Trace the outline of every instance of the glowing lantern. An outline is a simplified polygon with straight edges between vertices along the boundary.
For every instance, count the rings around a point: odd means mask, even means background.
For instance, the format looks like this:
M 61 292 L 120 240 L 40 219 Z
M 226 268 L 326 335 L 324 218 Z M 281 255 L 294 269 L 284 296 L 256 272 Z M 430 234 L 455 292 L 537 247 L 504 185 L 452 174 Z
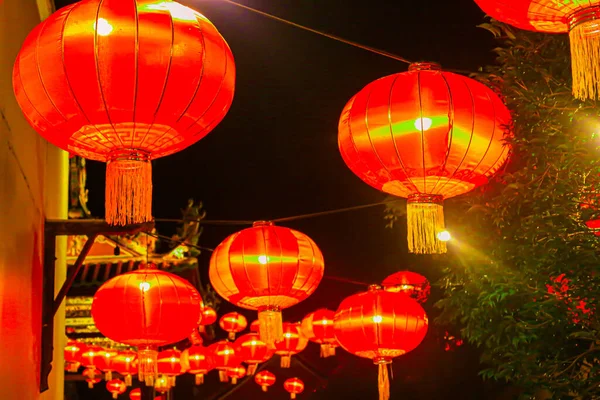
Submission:
M 113 399 L 118 399 L 118 395 L 125 393 L 126 389 L 126 385 L 122 380 L 118 379 L 112 379 L 107 382 L 106 385 L 107 390 L 112 394 Z
M 493 18 L 521 29 L 538 32 L 553 33 L 569 33 L 571 48 L 571 61 L 573 85 L 573 95 L 580 100 L 597 99 L 600 91 L 600 55 L 597 50 L 600 46 L 600 0 L 564 0 L 560 1 L 554 0 L 474 0 L 484 12 Z
M 183 351 L 182 358 L 185 365 L 186 372 L 195 375 L 195 384 L 199 385 L 204 383 L 204 375 L 206 374 L 214 368 L 214 362 L 211 354 L 209 348 L 200 346 L 193 346 Z
M 171 388 L 171 380 L 166 376 L 162 376 L 161 374 L 155 381 L 154 386 L 154 390 L 159 393 L 163 394 L 168 392 Z
M 108 381 L 112 380 L 112 374 L 115 370 L 113 364 L 113 360 L 118 353 L 119 352 L 113 349 L 109 349 L 105 348 L 102 352 L 97 354 L 95 360 L 95 365 L 97 369 L 101 370 L 104 374 L 104 380 Z
M 231 378 L 231 383 L 235 385 L 238 381 L 238 379 L 241 379 L 246 376 L 246 370 L 244 366 L 240 364 L 234 367 L 230 368 L 229 367 L 226 371 L 228 377 Z
M 275 226 L 270 222 L 255 222 L 252 228 L 245 229 L 226 238 L 213 252 L 210 263 L 209 276 L 213 287 L 218 294 L 233 304 L 246 309 L 258 310 L 261 340 L 272 349 L 275 342 L 282 338 L 282 323 L 281 310 L 297 304 L 311 295 L 316 289 L 324 274 L 324 262 L 322 254 L 314 242 L 307 236 L 300 232 L 287 228 Z
M 402 293 L 386 291 L 374 284 L 368 291 L 351 296 L 343 300 L 336 313 L 334 324 L 336 336 L 339 343 L 345 350 L 360 357 L 372 359 L 375 364 L 379 366 L 379 390 L 380 400 L 389 400 L 389 378 L 387 366 L 395 358 L 415 349 L 422 341 L 427 333 L 428 325 L 428 318 L 419 303 Z
M 138 348 L 138 371 L 140 380 L 145 381 L 147 385 L 152 386 L 157 375 L 156 362 L 158 354 L 157 347 L 175 343 L 185 339 L 196 326 L 200 316 L 201 298 L 196 289 L 187 281 L 173 274 L 148 266 L 131 272 L 119 275 L 105 282 L 97 291 L 92 304 L 92 316 L 96 326 L 101 333 L 114 341 Z
M 250 331 L 254 333 L 259 333 L 260 331 L 260 324 L 258 320 L 254 320 L 250 325 Z
M 324 358 L 334 356 L 337 345 L 337 339 L 335 338 L 334 321 L 335 312 L 324 308 L 316 311 L 306 316 L 301 323 L 301 332 L 304 337 L 315 343 L 320 344 L 321 349 L 320 356 Z
M 98 382 L 95 380 L 96 375 L 100 375 L 100 371 L 98 369 L 98 365 L 102 364 L 104 360 L 103 356 L 105 351 L 103 347 L 95 345 L 91 345 L 86 347 L 81 354 L 81 363 L 85 368 L 82 375 L 89 378 L 88 385 L 90 388 L 94 386 L 92 385 Z
M 236 312 L 231 312 L 222 316 L 219 322 L 220 327 L 225 331 L 228 332 L 228 336 L 230 340 L 235 340 L 236 333 L 243 331 L 247 326 L 247 322 L 246 318 L 242 315 Z
M 226 341 L 220 341 L 209 346 L 209 351 L 213 359 L 215 368 L 219 371 L 219 377 L 221 382 L 228 382 L 227 369 L 235 367 L 240 363 L 239 353 L 239 349 L 231 343 Z
M 69 372 L 76 372 L 81 364 L 81 356 L 87 346 L 83 343 L 73 340 L 69 340 L 66 345 L 64 351 L 65 366 L 65 370 Z
M 151 221 L 151 161 L 184 149 L 208 134 L 225 116 L 233 99 L 235 75 L 235 67 L 231 50 L 211 22 L 195 11 L 171 0 L 84 0 L 59 10 L 40 24 L 29 34 L 16 60 L 13 75 L 13 87 L 18 102 L 29 123 L 49 142 L 67 151 L 89 159 L 106 162 L 106 220 L 114 226 Z
M 257 333 L 249 333 L 239 337 L 234 344 L 239 350 L 239 358 L 248 365 L 247 374 L 251 377 L 256 371 L 258 364 L 268 361 L 274 353 L 273 351 L 269 349 L 267 345 L 262 341 Z
M 132 390 L 131 391 L 129 394 L 130 400 L 141 400 L 142 398 L 141 389 L 137 388 Z
M 421 303 L 425 302 L 429 296 L 431 287 L 429 281 L 423 276 L 417 273 L 409 271 L 399 271 L 385 278 L 381 285 L 385 290 L 395 292 L 401 292 L 406 294 Z
M 291 399 L 295 399 L 297 394 L 303 393 L 304 389 L 304 385 L 303 381 L 297 378 L 289 378 L 291 379 L 287 379 L 284 383 L 284 387 L 286 391 L 290 393 L 290 397 Z
M 255 375 L 255 382 L 259 385 L 260 385 L 263 391 L 263 392 L 267 392 L 269 387 L 275 384 L 276 380 L 276 376 L 272 373 L 268 371 L 264 370 L 259 372 Z
M 157 359 L 157 371 L 159 375 L 166 377 L 168 379 L 170 388 L 176 386 L 176 377 L 184 373 L 185 369 L 182 362 L 181 351 L 174 349 L 159 352 Z
M 82 377 L 83 375 L 86 379 L 85 380 L 88 384 L 88 389 L 93 389 L 95 384 L 101 382 L 101 375 L 97 369 L 93 368 L 86 368 L 82 373 Z
M 408 246 L 411 253 L 430 254 L 447 252 L 442 203 L 445 199 L 466 193 L 485 183 L 507 161 L 509 150 L 504 144 L 511 121 L 509 111 L 493 91 L 475 80 L 459 75 L 441 71 L 441 66 L 431 63 L 416 63 L 410 65 L 408 72 L 391 75 L 370 83 L 349 101 L 342 112 L 339 124 L 338 144 L 343 159 L 350 169 L 366 183 L 388 194 L 407 198 Z
M 120 374 L 123 375 L 126 386 L 132 386 L 132 374 L 136 373 L 138 368 L 137 359 L 137 354 L 132 351 L 127 350 L 119 352 L 113 359 L 112 363 L 114 370 Z
M 200 325 L 205 326 L 210 325 L 216 322 L 217 318 L 217 314 L 215 310 L 211 307 L 205 306 L 202 310 L 202 316 L 201 320 Z
M 280 364 L 281 368 L 289 368 L 291 364 L 291 358 L 292 356 L 301 352 L 308 346 L 308 339 L 301 334 L 300 323 L 283 323 L 283 340 L 275 343 L 276 349 L 275 354 L 280 355 Z

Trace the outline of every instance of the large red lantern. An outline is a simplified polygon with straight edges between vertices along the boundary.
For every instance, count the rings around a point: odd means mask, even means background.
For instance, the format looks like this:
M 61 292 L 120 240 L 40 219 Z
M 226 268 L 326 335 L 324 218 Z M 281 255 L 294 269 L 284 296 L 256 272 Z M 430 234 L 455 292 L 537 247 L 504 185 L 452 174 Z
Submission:
M 343 159 L 350 169 L 366 183 L 388 194 L 407 198 L 408 247 L 411 253 L 426 254 L 445 253 L 448 234 L 444 229 L 443 200 L 468 192 L 488 181 L 488 177 L 498 171 L 508 158 L 509 148 L 502 143 L 509 133 L 511 118 L 508 110 L 493 91 L 475 80 L 449 72 L 442 72 L 439 65 L 431 63 L 410 64 L 409 71 L 388 76 L 370 83 L 351 99 L 344 108 L 339 123 L 338 145 Z
M 268 371 L 264 370 L 259 372 L 255 375 L 255 382 L 259 385 L 260 385 L 263 392 L 267 392 L 269 387 L 275 384 L 276 380 L 276 376 L 272 373 Z
M 18 102 L 29 123 L 49 142 L 67 151 L 89 159 L 106 162 L 106 220 L 111 224 L 121 225 L 151 220 L 151 161 L 176 152 L 193 144 L 210 132 L 225 116 L 233 99 L 235 75 L 234 59 L 228 45 L 210 21 L 196 11 L 170 0 L 84 0 L 57 11 L 34 29 L 26 39 L 16 60 L 13 75 L 13 87 Z
M 349 352 L 361 357 L 372 359 L 375 364 L 379 365 L 379 386 L 380 400 L 389 400 L 389 379 L 387 365 L 391 363 L 393 358 L 400 356 L 416 348 L 422 341 L 427 333 L 428 325 L 427 315 L 419 303 L 402 293 L 382 290 L 379 286 L 373 284 L 368 291 L 351 296 L 343 300 L 336 313 L 334 324 L 337 340 L 342 347 Z
M 324 308 L 309 314 L 302 320 L 301 327 L 301 331 L 304 337 L 315 343 L 320 344 L 320 356 L 324 358 L 336 355 L 335 354 L 335 350 L 338 345 L 335 335 L 334 324 L 334 320 L 335 312 Z
M 233 344 L 227 341 L 219 341 L 209 346 L 209 351 L 213 359 L 215 368 L 219 371 L 219 378 L 221 382 L 228 382 L 227 369 L 238 366 L 241 361 L 239 348 Z
M 193 346 L 183 351 L 182 359 L 185 365 L 185 368 L 189 374 L 193 374 L 195 377 L 195 384 L 200 385 L 204 383 L 204 375 L 211 371 L 214 367 L 213 357 L 209 348 L 200 346 Z
M 276 348 L 275 353 L 280 356 L 280 368 L 289 368 L 291 365 L 291 357 L 303 351 L 308 346 L 308 339 L 304 337 L 301 331 L 301 323 L 283 323 L 283 339 L 275 343 Z
M 258 364 L 268 361 L 274 353 L 264 342 L 260 340 L 259 334 L 255 333 L 249 333 L 239 337 L 234 344 L 239 350 L 240 359 L 248 365 L 247 374 L 251 377 L 256 371 Z
M 140 380 L 146 381 L 147 385 L 152 386 L 157 375 L 156 362 L 158 354 L 157 347 L 179 342 L 187 337 L 197 325 L 200 317 L 201 297 L 197 290 L 187 281 L 171 273 L 148 266 L 131 272 L 119 275 L 105 282 L 97 291 L 92 304 L 92 316 L 96 326 L 101 333 L 112 340 L 138 348 L 138 364 Z
M 425 302 L 429 297 L 431 288 L 430 284 L 426 277 L 417 273 L 410 271 L 399 271 L 385 278 L 381 285 L 385 290 L 395 292 L 401 292 L 406 294 L 421 303 Z
M 231 312 L 222 316 L 219 321 L 219 325 L 224 331 L 228 332 L 228 338 L 231 340 L 235 340 L 236 333 L 242 332 L 247 326 L 247 320 L 242 314 L 235 312 Z
M 290 393 L 290 399 L 296 399 L 296 395 L 302 393 L 304 390 L 304 385 L 303 381 L 298 378 L 289 378 L 291 379 L 287 379 L 284 383 L 284 387 L 287 392 Z
M 210 262 L 209 276 L 213 287 L 218 294 L 233 304 L 246 309 L 258 310 L 261 339 L 272 349 L 275 342 L 283 337 L 281 310 L 297 304 L 311 295 L 316 289 L 324 275 L 324 262 L 322 254 L 316 244 L 306 234 L 287 228 L 275 226 L 270 222 L 254 222 L 253 227 L 238 232 L 226 238 L 213 252 Z
M 587 0 L 583 1 L 575 0 L 474 0 L 484 12 L 493 18 L 518 28 L 531 31 L 551 33 L 569 33 L 571 48 L 573 91 L 575 97 L 582 100 L 591 99 L 597 99 L 600 92 L 600 54 L 597 50 L 600 46 L 600 32 L 598 28 L 600 21 L 600 0 Z

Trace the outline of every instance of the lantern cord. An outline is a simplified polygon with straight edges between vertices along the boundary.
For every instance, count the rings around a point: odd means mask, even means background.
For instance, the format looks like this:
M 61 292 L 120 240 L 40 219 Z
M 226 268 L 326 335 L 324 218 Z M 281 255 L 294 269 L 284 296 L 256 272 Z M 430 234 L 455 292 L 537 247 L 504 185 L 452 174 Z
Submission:
M 370 286 L 370 284 L 364 282 L 358 281 L 353 280 L 341 277 L 326 275 L 325 274 L 324 279 L 345 283 L 361 286 L 365 286 L 366 287 Z
M 215 220 L 193 219 L 176 219 L 158 218 L 154 220 L 157 222 L 178 222 L 176 223 L 185 222 L 200 222 L 206 225 L 236 225 L 240 226 L 247 225 L 252 225 L 254 221 L 236 220 Z
M 231 0 L 220 0 L 226 3 L 234 5 L 244 9 L 272 19 L 295 27 L 304 30 L 326 37 L 333 40 L 365 50 L 389 58 L 409 64 L 413 63 L 405 58 L 404 58 L 397 55 L 352 41 L 308 27 L 296 23 L 267 13 L 241 4 Z
M 159 239 L 165 240 L 178 245 L 183 245 L 201 250 L 210 251 L 210 252 L 214 251 L 214 249 L 206 247 L 193 244 L 188 242 L 184 240 L 177 240 L 167 236 L 153 233 L 145 232 L 144 232 L 146 235 Z

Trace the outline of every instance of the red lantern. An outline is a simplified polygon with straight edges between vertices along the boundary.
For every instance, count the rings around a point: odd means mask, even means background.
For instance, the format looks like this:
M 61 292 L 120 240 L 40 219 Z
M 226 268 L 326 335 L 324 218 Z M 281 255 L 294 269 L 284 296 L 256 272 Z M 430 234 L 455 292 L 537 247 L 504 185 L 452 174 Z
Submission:
M 118 379 L 112 379 L 107 382 L 106 387 L 108 391 L 112 394 L 113 399 L 118 399 L 118 395 L 125 393 L 126 389 L 126 385 L 122 380 Z
M 184 373 L 185 369 L 182 361 L 181 352 L 176 349 L 172 349 L 159 352 L 157 359 L 157 370 L 159 374 L 167 378 L 169 382 L 169 387 L 174 387 L 176 384 L 176 377 Z
M 163 394 L 168 392 L 171 388 L 171 379 L 169 379 L 169 377 L 160 375 L 155 381 L 154 386 L 154 390 L 159 393 Z
M 195 143 L 211 131 L 225 116 L 233 99 L 235 72 L 233 56 L 227 44 L 210 21 L 195 11 L 171 0 L 84 0 L 59 10 L 36 27 L 25 41 L 14 66 L 13 85 L 17 100 L 27 120 L 46 140 L 60 148 L 88 159 L 106 162 L 106 220 L 114 226 L 151 221 L 151 160 L 177 152 Z
M 580 100 L 597 99 L 600 91 L 600 56 L 596 50 L 600 45 L 600 33 L 597 28 L 600 18 L 600 0 L 587 0 L 583 1 L 573 0 L 474 0 L 484 12 L 493 18 L 521 29 L 538 32 L 555 33 L 569 33 L 571 48 L 571 53 L 573 85 L 573 95 Z
M 244 366 L 240 364 L 234 367 L 230 368 L 229 367 L 226 371 L 228 377 L 231 378 L 231 383 L 235 385 L 238 381 L 238 379 L 241 379 L 246 376 L 246 370 Z
M 230 340 L 235 340 L 236 333 L 243 331 L 247 326 L 247 322 L 246 318 L 242 315 L 236 312 L 231 312 L 222 316 L 219 322 L 220 327 L 229 334 L 228 336 Z
M 157 347 L 179 342 L 187 337 L 197 324 L 200 314 L 201 297 L 195 288 L 187 281 L 173 274 L 149 266 L 138 270 L 116 276 L 102 285 L 95 294 L 92 306 L 92 316 L 96 326 L 101 333 L 114 341 L 138 348 L 138 363 L 140 379 L 152 387 L 156 374 Z
M 95 360 L 95 364 L 96 368 L 102 371 L 105 375 L 105 380 L 108 381 L 112 380 L 112 372 L 116 370 L 113 365 L 113 359 L 118 355 L 118 351 L 113 349 L 109 349 L 105 348 L 101 353 L 97 354 Z
M 65 366 L 65 370 L 69 372 L 76 372 L 81 364 L 81 356 L 87 346 L 83 343 L 73 340 L 69 340 L 66 345 L 64 351 Z
M 315 343 L 320 344 L 321 349 L 320 356 L 324 358 L 336 355 L 335 354 L 335 350 L 338 345 L 335 337 L 334 320 L 335 312 L 324 308 L 311 313 L 304 318 L 301 324 L 301 332 L 304 337 Z
M 132 374 L 136 374 L 138 366 L 137 359 L 137 354 L 132 351 L 127 350 L 119 352 L 113 359 L 112 363 L 114 370 L 120 374 L 123 375 L 126 386 L 132 386 Z
M 343 300 L 336 313 L 334 324 L 336 336 L 339 343 L 345 350 L 360 357 L 372 359 L 375 364 L 379 365 L 379 391 L 381 400 L 389 400 L 389 379 L 387 365 L 391 363 L 393 358 L 403 355 L 417 347 L 425 337 L 428 327 L 428 318 L 419 303 L 402 293 L 386 291 L 381 289 L 376 285 L 372 285 L 368 291 L 351 296 Z
M 280 355 L 280 364 L 281 368 L 289 368 L 291 364 L 291 358 L 292 356 L 301 352 L 308 346 L 308 339 L 301 334 L 300 323 L 283 323 L 283 340 L 275 343 L 276 349 L 275 354 Z
M 81 363 L 85 368 L 82 375 L 90 379 L 86 379 L 90 388 L 92 388 L 94 384 L 99 382 L 102 379 L 96 380 L 96 376 L 101 374 L 97 367 L 103 365 L 105 349 L 103 347 L 95 345 L 91 345 L 86 347 L 81 354 Z
M 236 367 L 240 362 L 239 353 L 239 349 L 231 343 L 227 341 L 220 341 L 209 346 L 209 351 L 213 359 L 215 367 L 219 372 L 219 377 L 221 382 L 227 382 L 228 380 L 226 369 Z
M 260 324 L 258 320 L 254 320 L 250 325 L 250 331 L 254 333 L 259 333 L 260 331 Z
M 213 287 L 219 295 L 235 305 L 247 309 L 258 310 L 260 325 L 260 338 L 272 349 L 275 342 L 282 338 L 282 323 L 281 310 L 297 304 L 311 295 L 316 289 L 324 274 L 324 262 L 322 254 L 314 242 L 304 234 L 288 228 L 274 226 L 272 222 L 255 222 L 252 228 L 245 229 L 226 238 L 213 252 L 210 263 L 209 276 Z
M 421 303 L 425 302 L 429 296 L 431 287 L 429 281 L 423 276 L 417 273 L 410 271 L 399 271 L 387 277 L 381 284 L 384 289 L 388 291 L 404 293 Z
M 284 387 L 286 391 L 290 393 L 290 397 L 291 399 L 295 399 L 297 394 L 303 393 L 304 389 L 304 385 L 303 381 L 297 378 L 289 378 L 291 379 L 287 379 L 284 383 Z
M 210 325 L 216 322 L 217 318 L 217 314 L 215 310 L 213 308 L 205 306 L 202 310 L 202 316 L 201 320 L 200 325 L 205 326 Z
M 95 384 L 96 384 L 102 381 L 100 372 L 96 369 L 92 367 L 88 367 L 82 372 L 82 376 L 84 376 L 87 383 L 88 383 L 88 387 L 89 389 L 93 389 Z
M 410 253 L 428 254 L 445 253 L 449 235 L 444 226 L 442 200 L 468 192 L 485 183 L 507 160 L 509 151 L 503 142 L 508 133 L 507 128 L 511 122 L 509 111 L 493 91 L 475 80 L 459 75 L 442 71 L 439 65 L 428 63 L 410 64 L 408 72 L 391 75 L 370 83 L 347 103 L 340 118 L 338 142 L 342 157 L 350 169 L 365 182 L 377 189 L 394 196 L 407 197 L 408 245 Z
M 131 390 L 130 395 L 129 393 L 130 400 L 141 400 L 142 398 L 141 389 L 138 388 L 136 389 Z
M 274 353 L 264 342 L 260 340 L 259 334 L 255 333 L 249 333 L 239 337 L 234 344 L 239 350 L 240 359 L 248 365 L 247 374 L 251 377 L 256 371 L 258 364 L 268 361 Z
M 200 346 L 192 346 L 184 351 L 182 355 L 187 372 L 191 374 L 195 375 L 195 384 L 199 385 L 204 383 L 204 375 L 206 374 L 214 368 L 214 362 L 209 348 Z
M 269 387 L 275 384 L 276 380 L 276 376 L 272 373 L 268 371 L 264 370 L 259 372 L 255 375 L 255 382 L 259 385 L 260 385 L 263 391 L 263 392 L 267 392 Z

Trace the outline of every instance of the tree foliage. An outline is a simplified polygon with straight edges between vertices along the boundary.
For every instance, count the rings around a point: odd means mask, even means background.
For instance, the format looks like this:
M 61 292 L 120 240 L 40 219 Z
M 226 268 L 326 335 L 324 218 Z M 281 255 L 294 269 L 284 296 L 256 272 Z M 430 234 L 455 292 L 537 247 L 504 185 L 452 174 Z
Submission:
M 447 204 L 447 221 L 455 239 L 444 261 L 444 278 L 439 282 L 446 296 L 435 305 L 442 310 L 437 322 L 457 324 L 467 342 L 482 348 L 483 377 L 513 382 L 523 389 L 523 398 L 585 399 L 600 398 L 600 326 L 596 309 L 600 293 L 600 283 L 598 246 L 600 240 L 584 223 L 600 216 L 595 204 L 600 204 L 600 117 L 595 103 L 583 103 L 573 98 L 570 87 L 569 43 L 567 36 L 538 34 L 516 30 L 493 20 L 482 26 L 498 38 L 501 46 L 496 49 L 498 65 L 474 77 L 499 91 L 514 116 L 514 137 L 509 140 L 513 148 L 511 160 L 506 169 L 484 188 Z

